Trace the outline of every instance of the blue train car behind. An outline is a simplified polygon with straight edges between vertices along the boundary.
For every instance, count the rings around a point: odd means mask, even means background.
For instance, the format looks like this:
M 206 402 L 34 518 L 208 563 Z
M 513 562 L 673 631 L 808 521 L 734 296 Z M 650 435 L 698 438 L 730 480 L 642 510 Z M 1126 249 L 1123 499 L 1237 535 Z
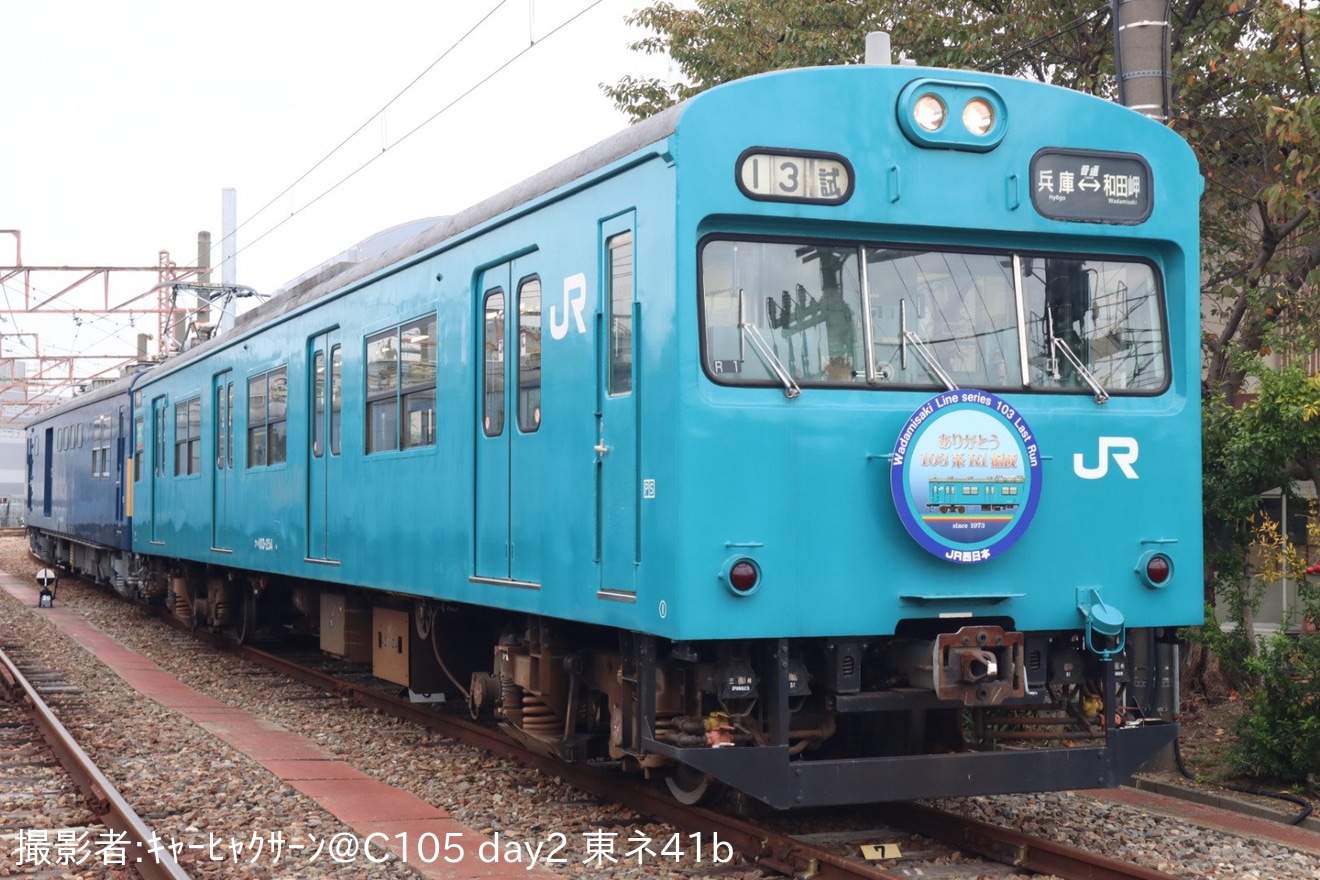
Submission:
M 250 637 L 281 627 L 316 634 L 324 650 L 372 662 L 377 675 L 420 692 L 441 691 L 499 719 L 526 746 L 570 760 L 605 759 L 666 778 L 675 795 L 696 801 L 725 783 L 778 806 L 1116 784 L 1173 738 L 1175 726 L 1154 724 L 1147 670 L 1178 627 L 1200 622 L 1198 201 L 1202 185 L 1191 150 L 1170 131 L 1122 107 L 1046 85 L 973 73 L 905 67 L 860 66 L 778 72 L 716 87 L 368 260 L 330 266 L 245 316 L 235 331 L 156 367 L 133 385 L 135 589 L 170 600 L 177 614 Z
M 129 377 L 92 390 L 42 415 L 40 421 L 26 428 L 27 495 L 25 505 L 25 522 L 34 534 L 34 550 L 42 557 L 102 580 L 116 576 L 110 560 L 126 565 L 131 553 L 131 500 L 126 493 L 131 481 L 130 442 L 131 406 Z

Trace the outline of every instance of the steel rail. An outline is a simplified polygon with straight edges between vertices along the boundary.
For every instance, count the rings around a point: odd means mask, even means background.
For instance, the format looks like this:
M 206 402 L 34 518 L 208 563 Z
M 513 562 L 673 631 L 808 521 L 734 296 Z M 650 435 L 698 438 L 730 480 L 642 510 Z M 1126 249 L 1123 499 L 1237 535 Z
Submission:
M 714 810 L 683 805 L 647 782 L 590 765 L 567 763 L 552 757 L 530 752 L 499 731 L 473 721 L 434 710 L 303 665 L 295 660 L 236 642 L 222 633 L 192 628 L 168 611 L 156 609 L 162 620 L 219 649 L 247 659 L 316 688 L 354 700 L 359 705 L 394 715 L 454 740 L 521 763 L 596 796 L 690 832 L 717 835 L 751 863 L 799 880 L 902 880 L 910 875 L 885 870 Z M 913 802 L 873 804 L 871 808 L 893 826 L 922 835 L 1000 863 L 1069 880 L 1177 880 L 1176 876 L 942 811 Z
M 126 860 L 144 880 L 191 880 L 191 876 L 182 869 L 151 828 L 143 821 L 62 724 L 31 683 L 7 654 L 0 649 L 0 673 L 7 695 L 12 699 L 26 702 L 43 737 L 78 787 L 90 801 L 104 824 L 123 836 L 122 841 L 127 844 Z
M 1134 863 L 1115 859 L 992 824 L 965 818 L 917 803 L 881 806 L 880 812 L 895 825 L 938 840 L 962 850 L 974 852 L 999 862 L 1039 873 L 1075 880 L 1169 880 L 1176 876 Z
M 685 806 L 649 783 L 583 764 L 572 764 L 527 751 L 500 732 L 467 719 L 446 715 L 300 665 L 295 661 L 206 633 L 211 642 L 318 688 L 348 696 L 364 706 L 396 715 L 471 746 L 532 766 L 548 776 L 558 776 L 575 787 L 681 829 L 702 834 L 716 834 L 754 864 L 791 877 L 818 880 L 896 880 L 910 875 L 891 872 L 767 829 L 745 820 L 705 808 Z M 1072 880 L 1174 880 L 1174 875 L 951 814 L 915 803 L 876 806 L 889 823 L 1001 863 Z
M 292 660 L 199 630 L 195 632 L 210 642 L 317 688 L 347 696 L 364 706 L 392 714 L 458 741 L 536 769 L 547 776 L 558 777 L 570 785 L 651 818 L 692 833 L 715 835 L 753 864 L 800 880 L 901 880 L 905 877 L 766 829 L 751 822 L 705 808 L 685 806 L 648 782 L 585 764 L 572 764 L 528 751 L 497 730 L 469 720 L 437 712 L 303 666 Z

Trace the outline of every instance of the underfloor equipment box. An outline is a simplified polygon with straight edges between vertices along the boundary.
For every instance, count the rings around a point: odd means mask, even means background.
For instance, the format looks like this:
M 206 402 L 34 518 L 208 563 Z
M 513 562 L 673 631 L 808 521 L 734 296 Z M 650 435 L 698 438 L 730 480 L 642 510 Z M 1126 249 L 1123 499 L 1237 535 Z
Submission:
M 410 683 L 410 639 L 409 614 L 405 611 L 376 607 L 373 611 L 373 625 L 372 658 L 373 674 L 378 678 L 408 687 Z
M 372 661 L 372 620 L 370 608 L 350 602 L 343 594 L 322 594 L 320 601 L 320 646 L 322 651 L 355 663 L 366 663 Z

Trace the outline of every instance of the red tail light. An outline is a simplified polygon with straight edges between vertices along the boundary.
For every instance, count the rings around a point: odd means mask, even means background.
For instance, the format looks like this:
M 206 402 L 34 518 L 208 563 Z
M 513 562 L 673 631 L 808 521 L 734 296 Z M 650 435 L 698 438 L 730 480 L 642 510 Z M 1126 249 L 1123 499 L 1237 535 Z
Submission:
M 752 591 L 756 586 L 759 580 L 759 571 L 753 562 L 747 559 L 741 559 L 734 563 L 729 572 L 729 584 L 736 592 L 745 593 Z

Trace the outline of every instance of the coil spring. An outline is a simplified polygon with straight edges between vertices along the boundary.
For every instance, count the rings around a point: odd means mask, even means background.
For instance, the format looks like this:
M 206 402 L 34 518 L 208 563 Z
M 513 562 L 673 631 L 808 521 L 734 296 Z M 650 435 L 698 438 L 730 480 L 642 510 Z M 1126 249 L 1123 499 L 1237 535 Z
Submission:
M 563 729 L 563 722 L 554 709 L 539 695 L 523 693 L 521 711 L 522 717 L 521 727 L 529 733 L 542 735 L 560 733 Z
M 506 676 L 501 676 L 501 706 L 504 716 L 508 721 L 516 726 L 522 727 L 523 713 L 522 709 L 523 699 L 523 690 L 513 682 L 513 678 Z

